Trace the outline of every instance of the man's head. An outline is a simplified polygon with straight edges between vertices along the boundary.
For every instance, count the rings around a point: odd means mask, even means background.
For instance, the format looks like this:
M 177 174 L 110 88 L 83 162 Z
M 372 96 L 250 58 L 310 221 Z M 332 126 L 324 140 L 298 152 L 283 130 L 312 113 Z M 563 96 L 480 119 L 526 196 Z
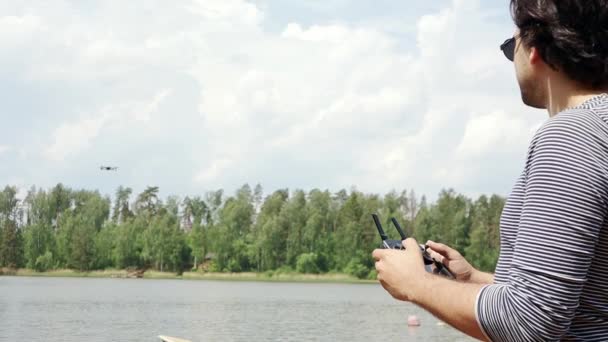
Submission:
M 537 108 L 547 108 L 550 82 L 567 82 L 574 85 L 581 90 L 600 90 L 608 88 L 608 0 L 511 0 L 511 12 L 517 28 L 512 45 L 503 46 L 507 56 L 510 48 L 514 49 L 514 64 L 524 103 Z

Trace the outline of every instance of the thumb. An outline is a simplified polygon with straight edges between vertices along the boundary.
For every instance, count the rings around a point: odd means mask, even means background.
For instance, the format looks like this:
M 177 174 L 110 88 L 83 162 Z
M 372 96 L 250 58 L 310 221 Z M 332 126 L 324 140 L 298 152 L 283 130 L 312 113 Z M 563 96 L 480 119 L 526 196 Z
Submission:
M 413 238 L 409 238 L 405 240 L 402 243 L 406 250 L 418 250 L 420 249 L 418 244 L 416 240 Z

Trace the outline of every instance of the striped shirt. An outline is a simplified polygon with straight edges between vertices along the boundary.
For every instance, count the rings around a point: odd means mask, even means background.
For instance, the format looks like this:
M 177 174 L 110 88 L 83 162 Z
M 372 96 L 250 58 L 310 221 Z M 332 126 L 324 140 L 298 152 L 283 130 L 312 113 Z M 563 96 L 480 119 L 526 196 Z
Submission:
M 547 120 L 536 133 L 529 148 L 525 167 L 507 200 L 501 217 L 500 228 L 501 250 L 493 284 L 485 286 L 477 296 L 476 313 L 478 322 L 487 338 L 493 341 L 534 341 L 569 340 L 608 341 L 608 94 L 597 96 L 577 107 L 566 110 Z

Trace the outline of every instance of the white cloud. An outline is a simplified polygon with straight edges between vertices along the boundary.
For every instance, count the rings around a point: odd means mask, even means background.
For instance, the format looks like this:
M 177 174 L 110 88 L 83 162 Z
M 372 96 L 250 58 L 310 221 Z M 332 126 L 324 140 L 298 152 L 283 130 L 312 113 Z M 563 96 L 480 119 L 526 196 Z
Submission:
M 241 0 L 193 0 L 182 6 L 160 3 L 153 8 L 144 1 L 123 2 L 93 2 L 87 11 L 67 1 L 51 10 L 33 5 L 0 19 L 0 27 L 13 29 L 0 34 L 0 43 L 22 39 L 24 48 L 4 43 L 0 48 L 19 57 L 0 67 L 20 71 L 22 79 L 38 84 L 53 84 L 59 93 L 90 85 L 91 99 L 75 99 L 62 123 L 45 134 L 50 138 L 43 154 L 51 161 L 75 160 L 105 145 L 129 154 L 134 165 L 157 165 L 154 173 L 137 172 L 137 181 L 175 186 L 175 194 L 192 186 L 233 188 L 243 183 L 260 181 L 268 187 L 340 188 L 355 185 L 365 191 L 383 192 L 391 188 L 414 187 L 430 195 L 443 186 L 461 187 L 471 193 L 502 191 L 509 177 L 516 174 L 529 137 L 538 120 L 522 110 L 511 68 L 496 46 L 510 30 L 487 18 L 479 0 L 454 0 L 443 10 L 419 17 L 413 33 L 411 23 L 403 23 L 403 30 L 391 23 L 391 33 L 367 19 L 362 24 L 340 20 L 307 24 L 293 20 L 275 33 L 264 26 L 269 16 L 252 2 Z M 510 165 L 494 178 L 480 183 L 480 176 L 495 157 Z M 412 32 L 403 36 L 394 36 L 393 31 Z M 109 136 L 112 143 L 100 140 L 101 135 Z
M 103 129 L 109 126 L 121 126 L 135 122 L 141 122 L 145 123 L 151 121 L 151 116 L 158 108 L 164 99 L 171 93 L 171 89 L 165 89 L 157 93 L 151 101 L 147 102 L 133 102 L 115 105 L 110 105 L 103 108 L 96 114 L 84 117 L 74 122 L 63 123 L 53 131 L 53 143 L 44 150 L 44 155 L 49 159 L 55 161 L 62 161 L 70 156 L 74 156 L 88 149 L 93 141 L 100 135 Z
M 377 179 L 382 179 L 385 186 L 408 186 L 415 183 L 419 188 L 437 190 L 441 187 L 455 187 L 471 193 L 490 192 L 507 192 L 512 180 L 518 173 L 531 134 L 528 128 L 537 124 L 538 118 L 529 116 L 530 110 L 524 110 L 518 98 L 504 91 L 514 91 L 514 80 L 509 67 L 494 45 L 499 31 L 485 20 L 478 1 L 453 1 L 452 6 L 435 14 L 422 17 L 418 22 L 417 42 L 419 54 L 415 62 L 423 72 L 419 79 L 411 79 L 409 83 L 421 87 L 427 106 L 416 106 L 417 115 L 423 116 L 422 124 L 416 132 L 389 140 L 385 143 L 370 147 L 370 154 L 381 155 L 377 164 L 360 162 L 368 170 L 354 179 L 363 178 L 365 174 L 376 175 L 369 181 L 356 183 L 371 187 L 377 186 Z M 497 172 L 489 173 L 488 168 L 495 168 L 498 163 L 505 165 Z M 494 183 L 493 190 L 489 190 L 487 183 Z
M 214 161 L 206 168 L 202 170 L 196 175 L 195 180 L 196 182 L 205 184 L 213 182 L 217 180 L 222 174 L 224 172 L 230 167 L 234 164 L 232 160 L 228 159 L 220 159 Z
M 11 147 L 7 145 L 0 145 L 0 155 L 4 154 L 12 149 L 11 148 Z
M 289 23 L 284 31 L 283 30 L 282 36 L 286 38 L 291 38 L 314 42 L 320 42 L 339 43 L 351 37 L 352 32 L 345 27 L 341 25 L 313 26 L 305 30 L 297 23 Z
M 517 147 L 529 137 L 529 131 L 527 123 L 519 118 L 510 116 L 501 111 L 474 117 L 467 123 L 463 138 L 456 150 L 458 157 L 465 158 L 473 158 L 483 156 L 493 152 L 500 152 L 500 149 Z
M 23 16 L 8 16 L 0 17 L 0 46 L 9 44 L 14 45 L 21 44 L 30 39 L 40 30 L 43 28 L 39 17 L 32 15 L 25 15 Z
M 242 25 L 246 27 L 259 25 L 263 17 L 262 13 L 255 5 L 242 0 L 195 0 L 191 5 L 186 7 L 195 14 L 199 14 L 202 20 L 217 22 L 221 24 L 223 29 L 229 29 L 242 28 L 235 25 Z
M 101 116 L 92 118 L 86 118 L 74 123 L 69 123 L 63 124 L 54 131 L 53 136 L 54 141 L 45 151 L 46 158 L 56 161 L 63 161 L 67 156 L 79 153 L 89 147 L 91 141 L 97 137 L 109 118 L 108 114 L 102 114 Z
M 135 104 L 135 109 L 130 112 L 131 116 L 135 118 L 137 121 L 148 122 L 151 120 L 151 115 L 157 111 L 160 105 L 166 97 L 170 95 L 172 91 L 171 89 L 165 89 L 156 94 L 150 103 L 139 104 Z

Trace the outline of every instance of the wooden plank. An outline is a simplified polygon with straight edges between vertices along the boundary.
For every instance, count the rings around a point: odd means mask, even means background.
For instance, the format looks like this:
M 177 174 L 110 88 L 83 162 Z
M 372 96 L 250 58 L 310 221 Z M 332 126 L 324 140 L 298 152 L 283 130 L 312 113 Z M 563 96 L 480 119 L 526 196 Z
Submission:
M 158 338 L 162 340 L 164 342 L 191 342 L 191 341 L 179 338 L 172 337 L 161 335 L 159 335 Z

